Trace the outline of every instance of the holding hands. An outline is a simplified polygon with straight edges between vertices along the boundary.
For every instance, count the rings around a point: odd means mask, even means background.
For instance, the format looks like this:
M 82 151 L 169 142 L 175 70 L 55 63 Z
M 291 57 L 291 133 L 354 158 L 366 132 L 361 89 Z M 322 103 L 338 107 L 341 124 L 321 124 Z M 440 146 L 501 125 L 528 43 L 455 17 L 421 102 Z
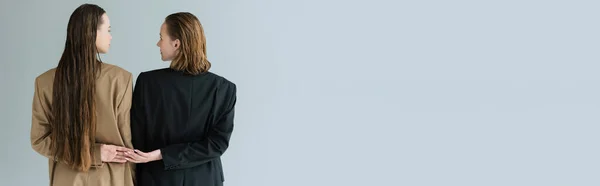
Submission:
M 102 144 L 100 147 L 101 154 L 101 158 L 102 162 L 107 162 L 124 163 L 128 162 L 139 163 L 145 163 L 154 161 L 163 159 L 162 158 L 160 150 L 155 150 L 151 152 L 146 153 L 138 150 L 135 150 L 124 147 L 106 144 Z
M 147 153 L 137 150 L 132 151 L 134 152 L 127 152 L 126 155 L 126 160 L 130 162 L 137 163 L 145 163 L 154 161 L 163 159 L 162 158 L 162 156 L 160 150 L 155 150 L 151 152 Z

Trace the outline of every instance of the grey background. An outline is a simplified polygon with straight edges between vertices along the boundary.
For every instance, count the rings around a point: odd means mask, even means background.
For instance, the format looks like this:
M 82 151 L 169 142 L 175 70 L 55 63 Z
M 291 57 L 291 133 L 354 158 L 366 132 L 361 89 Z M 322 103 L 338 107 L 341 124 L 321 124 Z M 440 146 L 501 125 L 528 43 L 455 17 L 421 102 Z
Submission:
M 160 26 L 165 16 L 178 11 L 189 11 L 198 16 L 204 26 L 208 42 L 208 55 L 213 64 L 213 71 L 235 82 L 239 89 L 235 131 L 229 149 L 224 156 L 226 186 L 380 185 L 454 185 L 461 186 L 600 185 L 598 151 L 600 113 L 599 36 L 597 1 L 574 0 L 434 1 L 369 1 L 318 0 L 140 1 L 89 1 L 105 8 L 111 18 L 113 39 L 110 53 L 102 56 L 104 61 L 121 66 L 137 76 L 140 72 L 169 66 L 161 60 L 156 45 Z M 75 8 L 86 1 L 64 0 L 59 1 L 7 0 L 0 2 L 0 24 L 1 68 L 0 114 L 1 122 L 0 185 L 46 185 L 48 181 L 47 161 L 31 149 L 29 137 L 34 77 L 56 66 L 63 48 L 68 17 Z

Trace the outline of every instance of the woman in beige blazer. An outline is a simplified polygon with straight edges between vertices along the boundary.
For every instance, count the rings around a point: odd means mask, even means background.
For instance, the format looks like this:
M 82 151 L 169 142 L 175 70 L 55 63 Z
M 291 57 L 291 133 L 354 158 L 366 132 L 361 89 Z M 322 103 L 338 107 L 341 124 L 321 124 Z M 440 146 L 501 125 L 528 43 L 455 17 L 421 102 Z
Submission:
M 127 163 L 124 154 L 132 149 L 129 111 L 131 106 L 132 86 L 132 74 L 118 67 L 101 62 L 97 53 L 106 53 L 109 48 L 111 37 L 110 32 L 110 22 L 104 10 L 99 5 L 85 4 L 77 8 L 71 16 L 68 24 L 65 48 L 57 67 L 42 74 L 36 78 L 32 112 L 31 143 L 34 150 L 49 159 L 50 185 L 63 186 L 133 186 L 133 168 L 131 163 Z

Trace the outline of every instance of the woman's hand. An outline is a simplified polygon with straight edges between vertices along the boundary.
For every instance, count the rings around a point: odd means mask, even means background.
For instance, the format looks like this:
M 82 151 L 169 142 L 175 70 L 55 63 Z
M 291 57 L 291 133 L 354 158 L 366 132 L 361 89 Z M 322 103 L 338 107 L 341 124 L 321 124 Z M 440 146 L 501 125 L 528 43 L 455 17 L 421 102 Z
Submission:
M 125 153 L 129 151 L 133 151 L 133 150 L 123 147 L 113 145 L 103 144 L 100 147 L 101 154 L 101 158 L 102 162 L 114 162 L 123 163 L 127 162 L 126 158 Z
M 162 159 L 162 157 L 160 149 L 147 153 L 144 153 L 144 152 L 137 150 L 132 151 L 134 152 L 127 152 L 125 153 L 126 159 L 127 161 L 137 163 L 145 163 L 160 160 Z

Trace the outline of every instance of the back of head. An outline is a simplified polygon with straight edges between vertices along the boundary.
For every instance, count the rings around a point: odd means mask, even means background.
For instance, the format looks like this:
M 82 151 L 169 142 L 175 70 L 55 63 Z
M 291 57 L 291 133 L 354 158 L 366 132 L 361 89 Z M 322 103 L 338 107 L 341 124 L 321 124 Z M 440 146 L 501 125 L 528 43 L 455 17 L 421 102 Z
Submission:
M 171 68 L 176 70 L 183 71 L 186 73 L 194 75 L 206 72 L 210 69 L 211 63 L 207 60 L 206 49 L 206 40 L 202 26 L 197 17 L 190 13 L 186 12 L 179 12 L 167 16 L 165 20 L 169 36 L 174 40 L 179 39 L 181 44 L 176 55 L 171 63 Z
M 102 15 L 106 13 L 101 7 L 91 4 L 83 4 L 76 9 L 70 17 L 67 28 L 67 34 L 65 46 L 62 56 L 56 69 L 53 87 L 53 95 L 50 136 L 52 140 L 50 145 L 56 160 L 67 164 L 76 170 L 87 171 L 91 166 L 93 154 L 91 152 L 95 139 L 96 122 L 95 107 L 95 85 L 96 79 L 102 65 L 97 56 L 98 52 L 96 45 L 97 28 L 102 24 Z

